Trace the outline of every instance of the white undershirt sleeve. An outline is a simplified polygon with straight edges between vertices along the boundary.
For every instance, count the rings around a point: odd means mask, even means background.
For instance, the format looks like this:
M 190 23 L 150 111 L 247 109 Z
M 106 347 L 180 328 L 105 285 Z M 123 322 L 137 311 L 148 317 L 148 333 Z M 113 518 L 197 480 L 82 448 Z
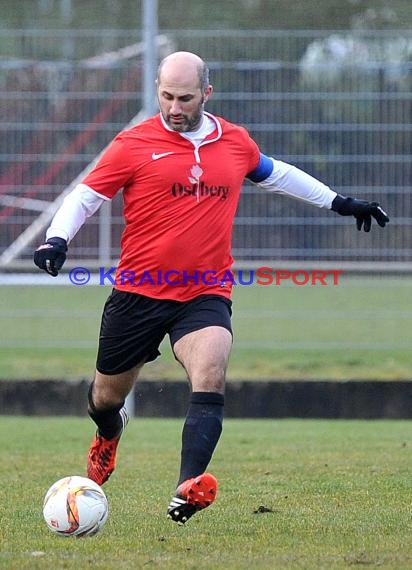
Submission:
M 278 193 L 283 194 L 319 207 L 331 209 L 332 202 L 337 194 L 327 186 L 310 175 L 290 164 L 271 158 L 273 162 L 273 171 L 266 179 L 256 184 L 259 187 L 265 190 Z
M 65 198 L 62 204 L 56 213 L 46 233 L 46 239 L 53 237 L 59 237 L 64 239 L 69 243 L 77 233 L 88 217 L 92 216 L 100 207 L 104 201 L 109 199 L 97 193 L 88 186 L 84 184 L 78 184 Z

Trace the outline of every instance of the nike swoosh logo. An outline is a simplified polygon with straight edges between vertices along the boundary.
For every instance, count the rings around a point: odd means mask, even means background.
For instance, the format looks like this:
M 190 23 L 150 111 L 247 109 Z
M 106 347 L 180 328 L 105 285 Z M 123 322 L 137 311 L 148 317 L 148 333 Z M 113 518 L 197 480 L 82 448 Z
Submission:
M 175 153 L 172 151 L 168 152 L 162 153 L 159 154 L 155 153 L 152 153 L 152 158 L 153 160 L 157 160 L 161 158 Z

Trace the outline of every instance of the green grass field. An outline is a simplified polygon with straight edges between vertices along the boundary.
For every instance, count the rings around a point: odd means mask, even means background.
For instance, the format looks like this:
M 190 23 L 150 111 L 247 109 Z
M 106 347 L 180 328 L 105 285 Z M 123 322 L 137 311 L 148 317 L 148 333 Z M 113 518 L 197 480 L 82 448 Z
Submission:
M 33 570 L 93 568 L 99 570 L 140 568 L 189 569 L 281 569 L 328 570 L 366 567 L 402 570 L 412 566 L 411 517 L 412 422 L 402 421 L 226 420 L 224 432 L 209 469 L 219 480 L 218 498 L 210 508 L 196 515 L 183 528 L 166 519 L 165 512 L 177 478 L 181 420 L 135 419 L 130 423 L 119 448 L 118 468 L 105 487 L 110 506 L 109 520 L 99 535 L 84 539 L 56 537 L 47 529 L 42 517 L 42 501 L 47 488 L 63 475 L 84 474 L 85 455 L 93 432 L 93 424 L 86 418 L 36 418 L 0 417 L 0 430 L 8 436 L 1 441 L 0 461 L 0 567 L 9 570 Z
M 391 380 L 410 379 L 412 368 L 412 309 L 411 296 L 412 280 L 409 276 L 396 278 L 375 276 L 357 278 L 344 275 L 340 277 L 338 285 L 314 286 L 236 286 L 233 294 L 234 308 L 233 322 L 235 338 L 228 375 L 231 380 L 244 379 L 325 379 L 330 380 L 365 379 Z M 100 316 L 104 301 L 109 293 L 109 287 L 77 287 L 73 286 L 21 287 L 1 286 L 0 291 L 0 378 L 67 378 L 90 377 L 93 373 Z M 185 379 L 182 371 L 174 359 L 167 340 L 162 344 L 162 357 L 143 368 L 144 379 Z

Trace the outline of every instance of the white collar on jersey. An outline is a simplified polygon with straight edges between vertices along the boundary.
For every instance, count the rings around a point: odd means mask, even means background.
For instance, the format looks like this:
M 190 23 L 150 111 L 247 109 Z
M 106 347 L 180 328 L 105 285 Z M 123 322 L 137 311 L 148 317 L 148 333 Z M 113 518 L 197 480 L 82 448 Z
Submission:
M 188 140 L 190 140 L 195 147 L 199 146 L 207 136 L 214 132 L 217 128 L 218 132 L 218 136 L 215 138 L 219 138 L 221 134 L 221 126 L 219 122 L 215 116 L 207 112 L 204 112 L 202 122 L 198 129 L 196 131 L 192 131 L 181 133 L 179 133 L 180 135 Z M 161 113 L 160 116 L 163 125 L 168 131 L 175 132 L 166 123 Z

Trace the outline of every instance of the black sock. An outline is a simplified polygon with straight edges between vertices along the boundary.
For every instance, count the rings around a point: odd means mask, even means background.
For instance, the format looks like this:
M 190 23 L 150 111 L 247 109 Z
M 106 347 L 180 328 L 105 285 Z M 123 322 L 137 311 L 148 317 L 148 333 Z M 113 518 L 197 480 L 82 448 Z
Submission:
M 218 393 L 208 392 L 193 392 L 190 398 L 190 402 L 182 432 L 181 464 L 178 485 L 187 479 L 197 476 L 205 471 L 211 459 L 219 439 L 222 429 L 224 400 L 224 396 Z
M 93 381 L 89 387 L 88 398 L 89 405 L 88 408 L 88 413 L 90 417 L 95 423 L 97 426 L 99 435 L 106 439 L 111 439 L 119 435 L 123 428 L 123 421 L 119 412 L 125 402 L 112 408 L 103 410 L 101 411 L 96 409 L 92 397 Z

